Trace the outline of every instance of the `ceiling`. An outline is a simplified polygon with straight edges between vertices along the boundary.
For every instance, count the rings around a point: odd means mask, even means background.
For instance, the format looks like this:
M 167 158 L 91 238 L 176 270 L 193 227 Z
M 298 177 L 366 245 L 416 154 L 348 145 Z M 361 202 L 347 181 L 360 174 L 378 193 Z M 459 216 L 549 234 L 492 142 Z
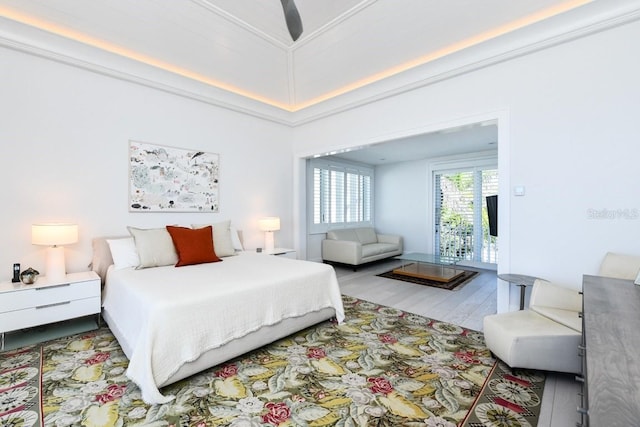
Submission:
M 432 158 L 438 158 L 473 153 L 497 153 L 498 147 L 498 129 L 496 121 L 492 120 L 444 129 L 439 131 L 422 134 L 349 149 L 341 152 L 327 153 L 322 154 L 376 166 Z
M 380 99 L 541 49 L 638 18 L 640 1 L 634 0 L 295 0 L 305 31 L 295 43 L 288 34 L 280 0 L 0 0 L 0 46 L 36 55 L 291 126 L 294 126 Z M 495 123 L 478 123 L 367 146 L 340 153 L 329 153 L 346 159 L 376 165 L 473 152 L 497 150 L 497 127 Z
M 418 68 L 431 65 L 436 73 L 445 59 L 458 60 L 462 53 L 476 54 L 481 47 L 492 57 L 497 56 L 496 43 L 519 39 L 522 43 L 532 43 L 531 31 L 540 38 L 550 36 L 544 31 L 561 22 L 567 31 L 565 19 L 581 18 L 588 7 L 599 13 L 629 0 L 295 0 L 305 28 L 301 38 L 294 44 L 287 33 L 280 0 L 0 0 L 0 45 L 27 50 L 106 73 L 182 91 L 203 99 L 251 110 L 257 104 L 268 107 L 272 114 L 295 113 L 378 85 L 377 90 L 388 90 L 383 83 Z M 502 51 L 518 47 L 513 44 L 501 46 Z

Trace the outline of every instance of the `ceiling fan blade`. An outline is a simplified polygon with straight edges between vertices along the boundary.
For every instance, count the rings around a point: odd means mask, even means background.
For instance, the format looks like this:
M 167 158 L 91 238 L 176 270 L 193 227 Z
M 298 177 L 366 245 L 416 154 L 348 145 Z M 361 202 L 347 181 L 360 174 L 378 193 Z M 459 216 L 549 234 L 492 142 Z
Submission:
M 285 17 L 286 22 L 288 29 L 293 41 L 295 41 L 299 38 L 303 31 L 302 22 L 296 6 L 293 0 L 281 0 Z

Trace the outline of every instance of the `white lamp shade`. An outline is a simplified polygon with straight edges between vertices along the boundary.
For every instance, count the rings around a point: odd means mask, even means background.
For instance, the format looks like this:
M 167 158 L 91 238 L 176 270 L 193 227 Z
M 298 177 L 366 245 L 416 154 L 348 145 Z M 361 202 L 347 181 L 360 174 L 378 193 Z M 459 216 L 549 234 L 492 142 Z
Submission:
M 263 218 L 258 221 L 259 229 L 262 231 L 275 231 L 280 230 L 280 218 L 278 217 L 265 217 L 267 218 Z
M 78 241 L 78 229 L 77 224 L 48 223 L 50 224 L 32 224 L 32 244 L 50 246 L 65 245 L 75 243 Z

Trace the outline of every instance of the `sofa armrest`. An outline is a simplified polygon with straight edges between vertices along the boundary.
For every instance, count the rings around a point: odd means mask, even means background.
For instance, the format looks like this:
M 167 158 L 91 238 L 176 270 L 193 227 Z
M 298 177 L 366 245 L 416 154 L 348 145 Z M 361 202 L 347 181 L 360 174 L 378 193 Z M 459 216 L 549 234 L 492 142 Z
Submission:
M 326 239 L 322 241 L 322 259 L 324 260 L 356 265 L 362 263 L 362 244 L 358 242 L 343 240 L 334 240 Z

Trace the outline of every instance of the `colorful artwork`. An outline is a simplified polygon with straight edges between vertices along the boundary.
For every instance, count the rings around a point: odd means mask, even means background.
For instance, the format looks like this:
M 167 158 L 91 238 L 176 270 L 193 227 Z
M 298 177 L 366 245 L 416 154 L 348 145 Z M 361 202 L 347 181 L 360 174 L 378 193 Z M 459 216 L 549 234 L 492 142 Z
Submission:
M 130 141 L 129 152 L 130 165 L 129 170 L 129 210 L 133 212 L 202 212 L 217 213 L 219 209 L 219 155 L 196 150 L 191 150 L 162 146 L 134 141 Z

